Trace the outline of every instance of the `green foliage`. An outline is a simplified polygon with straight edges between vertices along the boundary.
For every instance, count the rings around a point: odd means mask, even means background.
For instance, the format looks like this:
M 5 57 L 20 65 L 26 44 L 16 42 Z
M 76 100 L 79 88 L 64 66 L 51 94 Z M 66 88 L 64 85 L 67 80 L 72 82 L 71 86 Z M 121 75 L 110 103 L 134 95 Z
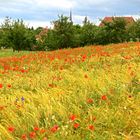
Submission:
M 81 38 L 82 32 L 82 27 L 81 26 L 77 24 L 78 25 L 73 25 L 74 33 L 74 38 L 73 43 L 74 47 L 82 46 L 81 45 L 81 40 L 82 42 Z
M 58 20 L 54 21 L 53 22 L 54 27 L 53 31 L 49 31 L 48 34 L 47 42 L 47 46 L 49 50 L 64 48 L 72 47 L 74 46 L 74 42 L 73 44 L 75 38 L 74 37 L 74 31 L 73 24 L 69 19 L 69 18 L 62 15 L 60 15 Z M 54 42 L 55 40 L 55 44 Z
M 32 47 L 35 42 L 35 39 L 33 29 L 29 29 L 24 23 L 23 20 L 16 20 L 10 21 L 12 20 L 8 17 L 7 16 L 4 22 L 1 26 L 2 39 L 1 37 L 0 42 L 0 46 L 3 46 L 5 48 L 13 48 L 13 51 L 18 50 L 18 51 L 23 50 L 32 50 Z
M 26 28 L 22 20 L 21 21 L 19 20 L 16 21 L 15 20 L 10 31 L 10 34 L 9 39 L 11 40 L 12 44 L 13 50 L 19 50 L 17 51 L 25 49 L 26 46 L 28 41 L 26 40 L 28 40 L 26 36 L 27 35 L 26 30 Z
M 6 17 L 4 22 L 1 26 L 0 31 L 0 49 L 1 47 L 6 48 L 10 48 L 11 44 L 11 43 L 9 39 L 10 34 L 11 22 L 11 18 L 7 17 Z
M 127 33 L 128 31 L 128 41 L 132 40 L 133 41 L 140 41 L 140 19 L 138 20 L 128 28 Z
M 23 20 L 19 20 L 12 21 L 11 18 L 7 17 L 6 18 L 0 29 L 0 47 L 7 48 L 13 48 L 14 52 L 16 50 L 36 50 L 34 51 L 56 50 L 62 48 L 72 48 L 81 46 L 92 45 L 96 44 L 99 45 L 104 45 L 112 43 L 121 43 L 127 41 L 139 41 L 140 39 L 140 20 L 138 20 L 132 24 L 128 25 L 126 21 L 122 17 L 118 18 L 119 17 L 115 18 L 110 22 L 103 22 L 104 26 L 100 27 L 95 25 L 91 22 L 89 21 L 87 17 L 86 16 L 83 22 L 83 26 L 79 25 L 80 24 L 74 25 L 72 21 L 72 17 L 68 17 L 61 15 L 62 16 L 58 16 L 58 19 L 52 22 L 53 26 L 53 28 L 51 29 L 39 27 L 35 30 L 33 28 L 29 28 L 24 24 Z
M 100 44 L 104 45 L 109 43 L 108 40 L 108 33 L 107 35 L 105 27 L 98 27 L 95 33 L 95 44 L 101 45 Z
M 125 39 L 127 35 L 126 34 L 126 23 L 124 19 L 122 18 L 113 18 L 113 21 L 111 22 L 104 22 L 104 27 L 102 29 L 104 39 L 105 37 L 103 44 L 114 43 L 118 43 L 123 42 L 127 39 Z
M 47 34 L 46 42 L 47 48 L 47 50 L 54 50 L 59 49 L 58 43 L 58 39 L 56 34 L 54 30 L 49 30 Z
M 89 22 L 86 16 L 85 19 L 83 22 L 84 24 L 82 28 L 81 40 L 81 44 L 82 46 L 95 44 L 95 38 L 96 38 L 95 34 L 97 30 L 97 26 L 92 24 L 90 21 Z

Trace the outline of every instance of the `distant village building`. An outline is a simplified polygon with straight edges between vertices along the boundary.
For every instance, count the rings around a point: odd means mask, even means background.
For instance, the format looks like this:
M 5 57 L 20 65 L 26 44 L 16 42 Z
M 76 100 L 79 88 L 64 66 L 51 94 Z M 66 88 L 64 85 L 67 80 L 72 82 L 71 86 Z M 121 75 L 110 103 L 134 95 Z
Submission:
M 113 18 L 118 19 L 122 18 L 123 19 L 125 20 L 127 25 L 130 25 L 134 23 L 136 21 L 132 18 L 134 17 L 105 17 L 101 22 L 99 25 L 101 27 L 105 26 L 104 25 L 104 22 L 109 23 L 109 22 L 113 22 Z

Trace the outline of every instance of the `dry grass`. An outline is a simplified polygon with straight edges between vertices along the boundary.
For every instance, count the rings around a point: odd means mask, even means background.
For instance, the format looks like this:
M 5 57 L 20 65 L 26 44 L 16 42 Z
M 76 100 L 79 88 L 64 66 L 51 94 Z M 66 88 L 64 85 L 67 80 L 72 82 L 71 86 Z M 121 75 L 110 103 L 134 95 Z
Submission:
M 74 49 L 60 50 L 47 53 L 45 52 L 40 52 L 32 54 L 29 54 L 18 57 L 8 57 L 0 59 L 0 119 L 0 136 L 1 140 L 28 140 L 32 139 L 39 140 L 85 140 L 136 140 L 140 139 L 140 79 L 140 43 L 127 43 L 123 44 L 104 46 L 93 46 Z

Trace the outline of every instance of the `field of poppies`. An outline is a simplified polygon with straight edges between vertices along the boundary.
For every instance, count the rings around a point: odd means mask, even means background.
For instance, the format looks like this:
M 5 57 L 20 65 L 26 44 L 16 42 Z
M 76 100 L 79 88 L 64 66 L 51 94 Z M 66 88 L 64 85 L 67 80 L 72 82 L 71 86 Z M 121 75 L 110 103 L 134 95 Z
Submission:
M 12 53 L 8 52 L 1 55 L 0 62 L 0 140 L 79 140 L 140 140 L 140 42 L 135 43 L 127 43 L 115 45 L 101 46 L 92 46 L 72 49 L 60 50 L 49 52 L 41 52 L 27 53 L 19 52 L 14 56 Z

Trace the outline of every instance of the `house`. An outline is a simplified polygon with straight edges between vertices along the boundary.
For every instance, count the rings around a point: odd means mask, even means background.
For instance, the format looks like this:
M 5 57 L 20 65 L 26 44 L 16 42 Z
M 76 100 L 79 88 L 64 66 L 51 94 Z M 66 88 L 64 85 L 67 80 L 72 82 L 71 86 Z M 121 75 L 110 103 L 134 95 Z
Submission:
M 104 25 L 104 22 L 113 22 L 113 18 L 117 19 L 120 18 L 124 19 L 125 20 L 127 25 L 130 25 L 134 23 L 135 21 L 133 17 L 105 17 L 101 22 L 99 25 L 101 27 L 105 26 Z

